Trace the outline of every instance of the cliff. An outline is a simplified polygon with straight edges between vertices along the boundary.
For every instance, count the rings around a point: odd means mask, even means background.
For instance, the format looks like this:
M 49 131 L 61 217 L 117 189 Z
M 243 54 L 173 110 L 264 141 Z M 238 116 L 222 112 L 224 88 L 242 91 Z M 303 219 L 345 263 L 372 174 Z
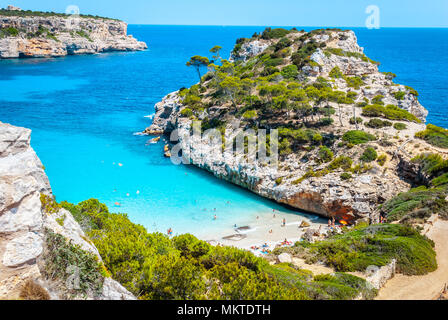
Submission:
M 101 258 L 96 248 L 85 235 L 81 228 L 68 211 L 52 204 L 52 191 L 43 166 L 30 144 L 30 130 L 9 125 L 0 122 L 0 299 L 32 298 L 25 294 L 26 289 L 31 287 L 52 299 L 102 299 L 109 300 L 134 299 L 136 298 L 119 284 L 107 276 L 107 272 L 100 272 Z M 90 269 L 82 265 L 88 262 L 95 266 Z M 62 245 L 57 247 L 51 242 L 56 240 Z M 77 261 L 83 261 L 80 265 Z
M 188 150 L 193 164 L 210 172 L 220 178 L 241 186 L 269 199 L 299 209 L 351 223 L 361 219 L 376 223 L 379 218 L 378 205 L 400 193 L 408 190 L 412 183 L 408 178 L 413 174 L 401 170 L 412 167 L 410 160 L 419 153 L 441 151 L 421 140 L 413 138 L 415 133 L 425 129 L 424 121 L 429 112 L 419 103 L 416 92 L 412 88 L 394 83 L 392 74 L 379 72 L 378 64 L 365 56 L 353 31 L 331 30 L 318 30 L 310 33 L 291 31 L 278 38 L 259 36 L 249 39 L 240 39 L 230 59 L 204 76 L 202 84 L 167 96 L 155 106 L 156 113 L 153 124 L 143 132 L 150 135 L 168 134 L 177 129 L 183 151 Z M 276 170 L 259 163 L 248 163 L 244 154 L 235 156 L 231 153 L 221 152 L 222 146 L 206 139 L 184 138 L 189 135 L 194 120 L 202 120 L 205 128 L 215 128 L 222 132 L 232 130 L 232 134 L 224 137 L 226 141 L 233 140 L 243 130 L 252 128 L 279 129 L 280 163 Z M 367 153 L 374 153 L 374 159 L 368 159 Z M 235 130 L 233 123 L 239 123 L 239 128 Z M 364 141 L 356 141 L 359 134 Z
M 38 58 L 51 57 L 57 57 L 80 54 L 92 54 L 113 51 L 137 51 L 146 49 L 147 45 L 127 34 L 127 24 L 121 21 L 109 19 L 84 16 L 75 17 L 59 14 L 49 15 L 29 14 L 24 14 L 20 12 L 13 15 L 8 11 L 0 10 L 0 58 L 25 58 L 34 57 Z

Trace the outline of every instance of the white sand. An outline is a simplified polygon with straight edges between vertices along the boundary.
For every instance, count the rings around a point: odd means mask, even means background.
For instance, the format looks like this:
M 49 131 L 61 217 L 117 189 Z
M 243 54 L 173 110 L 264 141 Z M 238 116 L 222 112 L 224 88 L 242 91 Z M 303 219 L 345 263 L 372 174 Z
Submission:
M 306 214 L 289 214 L 276 211 L 274 218 L 274 213 L 268 213 L 260 214 L 259 219 L 256 219 L 247 226 L 251 229 L 238 231 L 234 229 L 223 230 L 217 234 L 213 234 L 201 237 L 204 240 L 209 241 L 214 245 L 219 244 L 227 246 L 232 246 L 252 251 L 255 255 L 263 255 L 259 250 L 252 250 L 251 247 L 254 246 L 262 247 L 266 242 L 268 245 L 268 250 L 272 250 L 286 239 L 293 244 L 301 239 L 302 235 L 309 228 L 298 228 L 304 220 L 309 223 L 311 229 L 318 229 L 321 225 L 321 231 L 327 231 L 327 225 L 326 220 L 316 215 Z M 226 240 L 222 238 L 236 234 L 240 234 L 247 237 L 240 240 Z M 286 219 L 286 227 L 281 226 L 283 219 Z

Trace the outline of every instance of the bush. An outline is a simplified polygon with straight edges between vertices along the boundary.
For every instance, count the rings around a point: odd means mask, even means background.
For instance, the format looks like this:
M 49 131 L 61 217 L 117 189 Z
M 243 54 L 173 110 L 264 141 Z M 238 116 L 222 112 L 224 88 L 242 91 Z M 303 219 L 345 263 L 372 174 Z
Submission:
M 287 79 L 296 79 L 299 73 L 296 65 L 289 65 L 285 67 L 284 67 L 281 72 L 282 76 Z
M 361 78 L 357 77 L 345 77 L 346 82 L 348 86 L 348 87 L 357 89 L 361 89 L 359 88 L 364 85 L 364 83 Z
M 384 155 L 380 155 L 377 159 L 377 163 L 381 166 L 384 166 L 387 161 L 387 155 L 383 154 Z
M 61 235 L 55 233 L 48 229 L 45 229 L 45 249 L 43 255 L 43 259 L 46 263 L 41 272 L 47 279 L 55 281 L 57 280 L 66 282 L 69 277 L 76 273 L 79 278 L 79 288 L 66 288 L 69 297 L 75 297 L 81 294 L 85 295 L 90 294 L 96 296 L 101 295 L 104 278 L 104 270 L 97 257 L 91 253 L 83 250 L 78 245 L 74 245 Z
M 251 119 L 256 119 L 257 117 L 257 111 L 255 110 L 249 110 L 247 111 L 243 114 L 243 118 L 248 120 Z
M 311 244 L 299 242 L 295 245 L 305 249 L 308 255 L 314 256 L 317 260 L 322 260 L 328 265 L 335 268 L 338 271 L 346 272 L 365 271 L 368 266 L 384 266 L 391 262 L 392 259 L 397 259 L 397 264 L 398 272 L 408 275 L 424 275 L 437 269 L 436 255 L 433 242 L 410 227 L 397 224 L 382 224 L 384 225 L 361 226 L 340 235 L 333 236 L 326 240 Z
M 405 98 L 406 92 L 400 91 L 394 93 L 393 94 L 395 98 L 395 99 L 399 100 L 403 100 L 404 96 Z
M 355 117 L 351 117 L 353 118 L 350 118 L 349 123 L 353 125 L 357 123 L 358 124 L 362 124 L 363 122 L 362 118 L 358 117 L 357 116 L 355 120 Z
M 440 214 L 445 215 L 448 211 L 448 203 L 445 199 L 446 195 L 446 190 L 442 188 L 427 189 L 424 186 L 416 189 L 412 189 L 408 192 L 402 193 L 391 199 L 381 206 L 381 210 L 390 222 L 394 221 L 411 222 L 415 219 L 422 219 L 424 220 L 428 218 L 433 214 Z
M 384 100 L 384 96 L 382 95 L 378 95 L 374 97 L 371 101 L 373 105 L 384 105 L 383 98 Z
M 343 78 L 344 76 L 344 75 L 341 70 L 337 65 L 336 67 L 335 67 L 330 71 L 329 76 L 334 79 L 339 78 Z
M 395 123 L 393 127 L 397 130 L 399 130 L 399 131 L 407 129 L 407 125 L 403 123 Z
M 426 141 L 426 142 L 437 147 L 448 149 L 448 130 L 445 129 L 431 124 L 427 124 L 426 130 L 416 133 L 415 136 L 416 137 Z
M 353 163 L 352 159 L 348 157 L 344 156 L 339 156 L 332 162 L 330 164 L 328 168 L 330 170 L 335 170 L 339 169 L 348 170 L 350 169 Z
M 369 117 L 383 117 L 390 120 L 405 120 L 414 122 L 421 123 L 421 120 L 414 115 L 405 110 L 393 105 L 388 105 L 385 107 L 381 105 L 375 104 L 371 105 L 368 105 L 365 107 L 363 109 L 362 115 Z
M 324 163 L 330 162 L 333 158 L 334 154 L 333 153 L 329 148 L 325 146 L 321 146 L 319 150 L 318 155 L 319 162 Z
M 184 117 L 188 118 L 193 116 L 193 111 L 189 108 L 184 108 L 180 113 L 182 117 Z
M 374 136 L 370 134 L 363 131 L 357 130 L 353 130 L 347 132 L 343 135 L 342 140 L 348 143 L 350 143 L 354 145 L 357 145 L 377 140 L 378 139 Z
M 51 298 L 47 290 L 32 280 L 30 279 L 22 286 L 19 297 L 24 300 L 51 300 Z
M 375 119 L 370 119 L 366 124 L 367 127 L 378 129 L 381 128 L 388 127 L 392 126 L 392 123 L 388 121 L 379 119 L 377 118 L 373 118 Z
M 361 161 L 366 162 L 371 162 L 376 160 L 378 156 L 378 155 L 375 149 L 371 147 L 368 147 L 361 156 L 360 159 Z
M 285 29 L 281 28 L 272 29 L 268 27 L 263 32 L 261 36 L 262 39 L 266 39 L 266 40 L 283 38 L 284 37 L 290 33 L 290 31 Z
M 352 175 L 349 173 L 345 172 L 340 175 L 341 180 L 348 180 L 352 179 Z
M 19 30 L 13 27 L 7 27 L 9 28 L 4 28 L 0 29 L 0 39 L 3 38 L 11 37 L 15 37 L 19 35 Z

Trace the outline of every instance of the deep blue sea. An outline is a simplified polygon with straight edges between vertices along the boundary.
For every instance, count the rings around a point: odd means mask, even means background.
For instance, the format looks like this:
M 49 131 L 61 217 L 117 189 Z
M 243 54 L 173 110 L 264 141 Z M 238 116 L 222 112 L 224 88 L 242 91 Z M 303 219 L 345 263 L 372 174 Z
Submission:
M 228 56 L 237 38 L 250 37 L 253 33 L 262 31 L 264 27 L 131 26 L 128 31 L 140 40 L 147 42 L 150 50 L 133 53 L 113 53 L 91 56 L 75 56 L 54 59 L 0 60 L 0 121 L 33 129 L 32 145 L 43 162 L 58 201 L 65 200 L 76 203 L 89 198 L 97 198 L 108 205 L 113 212 L 127 212 L 133 221 L 143 224 L 151 231 L 164 231 L 171 226 L 176 233 L 190 232 L 199 235 L 238 224 L 248 224 L 261 214 L 270 214 L 274 209 L 288 213 L 292 212 L 239 188 L 218 180 L 208 174 L 190 166 L 175 166 L 162 156 L 163 143 L 146 146 L 148 138 L 132 135 L 150 125 L 151 120 L 143 116 L 154 114 L 154 106 L 163 96 L 184 86 L 190 86 L 197 81 L 195 72 L 184 65 L 191 55 L 210 55 L 208 50 L 215 45 L 222 45 L 224 58 Z M 448 128 L 448 29 L 382 29 L 378 30 L 354 29 L 362 46 L 369 57 L 382 63 L 381 70 L 394 72 L 398 75 L 396 82 L 412 86 L 420 92 L 420 101 L 431 112 L 427 121 Z M 215 211 L 219 218 L 213 222 Z M 122 207 L 114 206 L 117 201 Z

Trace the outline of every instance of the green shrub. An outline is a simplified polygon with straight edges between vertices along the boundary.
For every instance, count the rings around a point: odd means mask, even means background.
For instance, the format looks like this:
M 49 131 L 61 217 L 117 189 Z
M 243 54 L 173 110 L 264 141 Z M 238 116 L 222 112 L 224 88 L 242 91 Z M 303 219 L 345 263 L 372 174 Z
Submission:
M 375 119 L 370 119 L 366 124 L 367 127 L 378 129 L 379 128 L 389 127 L 392 126 L 392 123 L 388 121 L 379 119 L 377 118 L 373 118 Z
M 371 141 L 375 141 L 377 138 L 374 136 L 370 134 L 363 131 L 357 130 L 353 130 L 345 133 L 342 138 L 343 141 L 356 145 L 366 143 Z
M 384 96 L 382 95 L 378 95 L 374 97 L 371 101 L 373 105 L 384 105 L 383 98 L 384 100 Z
M 325 146 L 321 146 L 319 150 L 318 155 L 319 162 L 324 163 L 330 162 L 333 158 L 334 154 L 333 153 L 329 148 Z
M 333 236 L 326 240 L 318 242 L 312 244 L 300 242 L 296 243 L 296 246 L 304 248 L 308 253 L 308 255 L 314 255 L 318 260 L 322 260 L 328 265 L 332 266 L 338 271 L 346 272 L 365 271 L 368 266 L 385 266 L 393 259 L 397 259 L 397 264 L 398 272 L 408 275 L 424 275 L 437 269 L 436 255 L 433 242 L 410 227 L 397 224 L 382 224 L 384 225 L 361 226 L 340 235 Z
M 193 116 L 193 111 L 189 108 L 184 108 L 180 113 L 182 117 L 184 117 L 189 118 Z
M 280 177 L 275 180 L 276 185 L 281 185 L 283 181 L 283 177 Z
M 257 110 L 250 110 L 246 111 L 243 115 L 243 118 L 246 119 L 253 119 L 257 118 Z
M 97 296 L 101 295 L 104 278 L 106 271 L 96 256 L 89 252 L 83 250 L 78 246 L 73 244 L 61 235 L 55 233 L 48 229 L 45 229 L 45 249 L 43 255 L 43 260 L 46 263 L 41 271 L 47 280 L 67 282 L 70 276 L 76 275 L 79 280 L 79 287 L 67 288 L 66 287 L 68 298 L 72 298 L 79 295 L 85 295 L 89 293 Z
M 268 40 L 273 39 L 279 39 L 284 37 L 290 33 L 290 31 L 282 28 L 278 28 L 272 29 L 268 27 L 268 28 L 265 29 L 261 35 L 261 38 L 264 39 Z
M 379 156 L 378 155 L 377 162 L 380 166 L 384 166 L 387 161 L 387 155 L 384 154 Z
M 344 75 L 341 70 L 337 65 L 336 67 L 335 67 L 330 71 L 329 76 L 334 79 L 339 78 L 343 78 L 344 76 Z
M 416 137 L 426 141 L 426 142 L 437 147 L 448 149 L 448 130 L 445 129 L 431 124 L 427 124 L 426 130 L 416 133 L 415 136 Z
M 407 129 L 407 125 L 403 123 L 395 123 L 393 126 L 395 129 L 400 131 L 403 130 Z
M 378 155 L 375 149 L 371 147 L 368 147 L 363 153 L 360 158 L 361 161 L 366 162 L 372 162 L 376 160 L 378 156 Z
M 19 30 L 13 27 L 6 27 L 8 28 L 4 28 L 0 29 L 0 39 L 3 38 L 11 37 L 15 37 L 19 35 Z
M 415 219 L 426 219 L 430 217 L 434 214 L 440 214 L 445 215 L 448 211 L 448 203 L 445 199 L 447 191 L 441 188 L 428 189 L 424 187 L 421 187 L 416 189 L 412 189 L 408 192 L 402 193 L 391 199 L 381 206 L 381 210 L 387 217 L 388 221 L 400 221 L 404 222 L 409 221 L 411 222 Z
M 395 98 L 395 99 L 399 100 L 403 100 L 404 96 L 405 98 L 406 92 L 402 91 L 400 91 L 393 93 L 393 94 Z
M 353 125 L 357 123 L 358 124 L 362 124 L 363 122 L 362 118 L 358 117 L 357 116 L 355 120 L 355 117 L 351 117 L 353 118 L 350 118 L 349 123 Z
M 348 87 L 357 89 L 361 89 L 359 88 L 364 85 L 364 83 L 360 77 L 345 77 L 346 82 L 348 86 Z
M 280 58 L 274 58 L 270 59 L 269 58 L 266 62 L 265 60 L 265 66 L 268 67 L 275 67 L 284 64 L 284 59 Z
M 296 65 L 289 65 L 285 67 L 284 67 L 281 72 L 282 76 L 287 79 L 296 79 L 299 73 Z
M 328 168 L 330 170 L 335 170 L 339 169 L 348 170 L 350 169 L 353 163 L 352 159 L 346 156 L 340 156 L 336 158 L 330 164 Z
M 350 173 L 346 172 L 342 173 L 340 176 L 341 180 L 348 180 L 352 179 L 352 175 Z
M 390 120 L 405 120 L 414 122 L 421 123 L 421 120 L 414 115 L 405 110 L 393 105 L 387 105 L 386 107 L 376 104 L 372 104 L 374 105 L 369 105 L 363 108 L 362 115 L 369 117 L 383 117 Z

